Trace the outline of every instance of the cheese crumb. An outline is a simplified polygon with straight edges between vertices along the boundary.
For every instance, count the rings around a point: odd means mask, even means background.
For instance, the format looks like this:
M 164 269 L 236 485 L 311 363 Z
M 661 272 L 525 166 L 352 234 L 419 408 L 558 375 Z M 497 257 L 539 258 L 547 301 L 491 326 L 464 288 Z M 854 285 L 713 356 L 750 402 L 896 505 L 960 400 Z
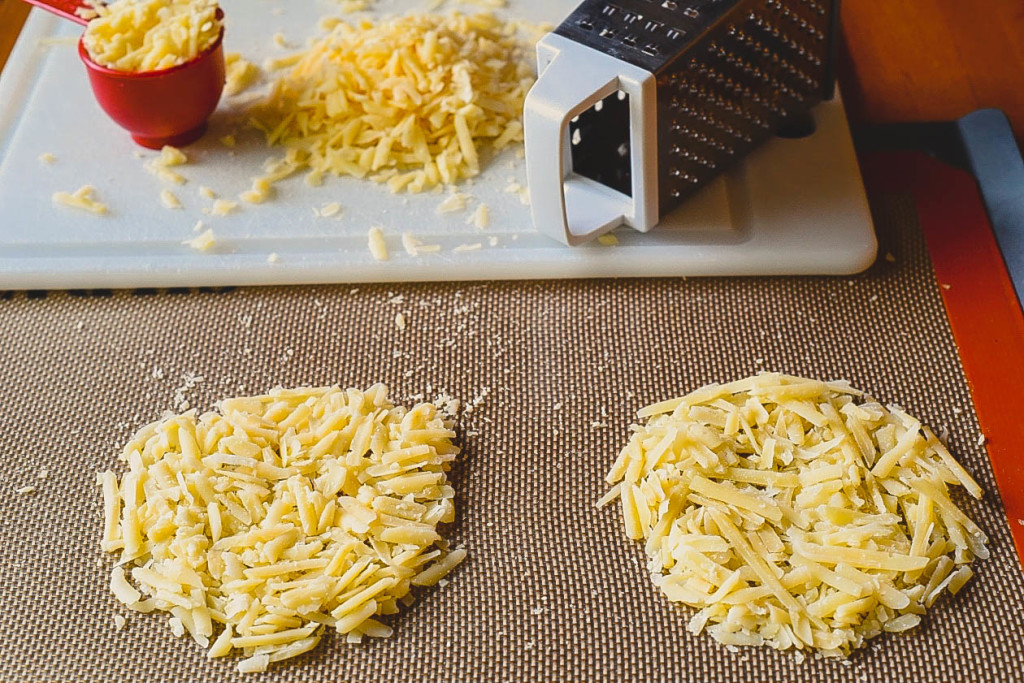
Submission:
M 125 628 L 126 622 L 126 618 L 123 616 L 118 614 L 114 615 L 113 619 L 115 626 L 115 630 L 119 632 Z
M 465 209 L 469 196 L 463 193 L 453 192 L 447 197 L 437 206 L 436 211 L 439 214 L 451 213 L 461 211 Z
M 210 250 L 215 246 L 216 242 L 215 236 L 212 229 L 207 229 L 194 238 L 182 241 L 182 244 L 195 250 L 205 252 Z
M 108 210 L 106 205 L 98 201 L 95 197 L 94 188 L 90 185 L 84 185 L 73 193 L 61 192 L 55 192 L 52 196 L 52 201 L 57 205 L 81 209 L 99 215 L 106 214 Z
M 478 250 L 482 248 L 482 243 L 465 243 L 457 246 L 453 249 L 453 253 L 463 253 Z
M 478 229 L 482 230 L 487 228 L 490 223 L 489 207 L 483 203 L 479 203 L 473 213 L 468 217 L 466 223 L 474 225 Z
M 38 489 L 32 485 L 28 485 L 16 489 L 15 492 L 20 495 L 26 495 L 35 493 Z
M 198 192 L 202 197 L 211 200 L 216 199 L 217 195 L 211 188 L 204 186 L 199 186 Z
M 51 153 L 47 152 L 40 155 L 39 158 L 40 162 L 47 164 L 52 164 L 57 161 L 57 157 Z
M 279 263 L 280 259 L 279 255 L 275 252 L 273 252 L 268 255 L 267 260 L 268 263 L 272 264 Z
M 38 470 L 36 475 L 38 479 L 47 479 L 49 475 L 49 470 L 45 468 L 42 468 Z
M 406 321 L 405 317 L 403 313 L 397 313 L 395 317 L 395 325 L 400 331 L 404 331 L 406 328 Z
M 331 217 L 337 215 L 341 212 L 341 205 L 337 202 L 327 202 L 320 208 L 319 213 L 321 217 Z
M 226 216 L 238 207 L 238 203 L 225 199 L 216 199 L 213 203 L 210 209 L 211 215 L 218 216 Z
M 247 89 L 257 80 L 260 75 L 259 67 L 243 58 L 237 53 L 226 53 L 225 58 L 225 80 L 224 95 L 233 96 L 241 93 Z M 225 136 L 231 138 L 231 142 L 225 146 L 234 147 L 234 136 Z M 221 138 L 222 143 L 225 138 Z
M 368 236 L 368 244 L 370 252 L 374 259 L 380 261 L 384 261 L 388 260 L 389 256 L 382 229 L 376 226 L 369 229 Z
M 616 236 L 607 232 L 606 234 L 601 235 L 596 239 L 601 245 L 608 246 L 614 246 L 618 244 L 618 240 Z
M 182 205 L 178 197 L 168 189 L 162 189 L 159 196 L 161 204 L 166 208 L 171 209 L 181 209 Z

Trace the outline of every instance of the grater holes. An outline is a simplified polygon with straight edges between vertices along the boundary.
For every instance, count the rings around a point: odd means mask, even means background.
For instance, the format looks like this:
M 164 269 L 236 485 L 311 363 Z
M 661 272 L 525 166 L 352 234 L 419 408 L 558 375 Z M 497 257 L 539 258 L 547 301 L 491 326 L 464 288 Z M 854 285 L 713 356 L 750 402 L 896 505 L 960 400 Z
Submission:
M 622 20 L 625 24 L 630 25 L 642 19 L 642 15 L 635 12 L 630 11 L 626 11 L 622 16 Z
M 594 27 L 593 23 L 586 19 L 581 18 L 577 22 L 577 26 L 586 31 L 592 31 Z
M 601 15 L 608 17 L 612 17 L 621 12 L 623 10 L 616 5 L 612 4 L 605 4 L 601 10 Z
M 674 41 L 678 41 L 685 37 L 688 34 L 685 30 L 677 28 L 670 28 L 666 30 L 666 35 L 670 40 Z
M 641 52 L 649 56 L 656 56 L 660 54 L 660 48 L 656 43 L 650 42 L 645 44 L 641 48 Z
M 591 107 L 572 119 L 569 126 L 569 138 L 573 172 L 627 195 L 632 195 L 629 98 L 625 92 L 618 91 L 596 102 Z
M 795 12 L 788 6 L 779 0 L 767 0 L 765 7 L 779 15 L 802 31 L 807 33 L 812 36 L 815 40 L 821 41 L 825 40 L 825 35 L 819 29 Z
M 649 32 L 654 33 L 658 32 L 664 25 L 664 24 L 656 20 L 650 19 L 644 23 L 644 29 Z

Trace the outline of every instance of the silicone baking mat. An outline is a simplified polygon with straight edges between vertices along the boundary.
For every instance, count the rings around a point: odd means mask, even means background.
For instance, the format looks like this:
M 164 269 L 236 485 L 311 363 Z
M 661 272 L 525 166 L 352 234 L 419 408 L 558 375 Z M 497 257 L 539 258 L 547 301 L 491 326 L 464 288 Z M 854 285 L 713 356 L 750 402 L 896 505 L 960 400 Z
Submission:
M 217 290 L 6 294 L 0 302 L 0 488 L 0 677 L 3 681 L 220 680 L 523 680 L 862 681 L 1009 680 L 1024 677 L 1024 585 L 958 356 L 910 197 L 875 193 L 873 206 L 883 258 L 861 276 L 830 278 L 672 279 L 376 285 Z M 449 535 L 470 553 L 445 586 L 425 591 L 414 607 L 391 619 L 394 637 L 352 646 L 328 635 L 315 651 L 259 676 L 243 677 L 235 672 L 236 660 L 208 660 L 201 648 L 172 636 L 165 616 L 128 613 L 116 604 L 107 587 L 111 558 L 100 554 L 101 510 L 95 471 L 120 465 L 113 455 L 133 430 L 174 405 L 176 393 L 202 409 L 220 397 L 302 384 L 366 385 L 385 380 L 398 400 L 447 392 L 476 407 L 458 421 L 464 451 L 453 471 L 459 513 Z M 962 497 L 963 508 L 991 537 L 992 558 L 975 564 L 976 576 L 956 598 L 943 597 L 911 636 L 883 635 L 845 662 L 796 658 L 764 648 L 732 652 L 684 630 L 691 612 L 666 602 L 646 576 L 642 547 L 625 539 L 617 509 L 596 510 L 593 503 L 605 490 L 602 478 L 625 439 L 636 408 L 712 381 L 744 376 L 763 368 L 850 381 L 886 402 L 897 402 L 947 437 L 952 450 L 988 492 L 980 502 Z M 118 612 L 129 617 L 123 632 L 113 627 Z M 35 495 L 14 494 L 23 485 L 38 486 Z M 400 311 L 409 323 L 403 332 L 393 322 Z

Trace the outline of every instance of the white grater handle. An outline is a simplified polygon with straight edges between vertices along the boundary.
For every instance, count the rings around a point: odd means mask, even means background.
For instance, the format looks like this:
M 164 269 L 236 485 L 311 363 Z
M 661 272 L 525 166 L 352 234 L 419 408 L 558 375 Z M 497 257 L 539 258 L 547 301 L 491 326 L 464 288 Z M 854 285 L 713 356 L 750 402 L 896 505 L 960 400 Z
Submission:
M 656 163 L 652 140 L 656 138 L 653 94 L 653 75 L 560 35 L 548 34 L 538 44 L 539 78 L 528 94 L 524 108 L 524 134 L 532 219 L 537 230 L 571 246 L 581 244 L 626 222 L 645 232 L 656 222 L 657 202 Z M 634 152 L 631 164 L 633 198 L 594 181 L 571 174 L 571 158 L 568 126 L 571 119 L 620 89 L 631 95 L 630 135 Z

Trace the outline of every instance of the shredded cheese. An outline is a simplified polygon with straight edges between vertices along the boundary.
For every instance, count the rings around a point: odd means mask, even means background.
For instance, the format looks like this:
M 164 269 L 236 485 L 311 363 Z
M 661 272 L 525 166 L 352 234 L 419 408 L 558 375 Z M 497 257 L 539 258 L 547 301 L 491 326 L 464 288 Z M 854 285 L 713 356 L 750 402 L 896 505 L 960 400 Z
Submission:
M 221 31 L 221 22 L 217 15 L 217 3 L 213 0 L 119 0 L 109 4 L 98 2 L 89 3 L 96 15 L 86 26 L 82 42 L 90 58 L 98 64 L 118 71 L 129 72 L 146 72 L 167 69 L 184 63 L 196 57 L 216 41 Z
M 195 250 L 205 252 L 211 250 L 216 244 L 216 239 L 212 228 L 209 228 L 204 231 L 195 237 L 187 240 L 182 241 L 182 244 Z
M 374 226 L 369 229 L 368 234 L 368 246 L 371 254 L 374 259 L 380 261 L 384 261 L 388 260 L 389 256 L 386 244 L 381 227 Z
M 181 209 L 182 205 L 178 197 L 169 190 L 167 189 L 163 189 L 160 194 L 160 202 L 165 208 L 172 209 Z
M 71 193 L 59 191 L 52 194 L 52 200 L 54 204 L 71 208 L 75 208 L 83 210 L 99 215 L 106 214 L 108 210 L 106 205 L 98 201 L 95 197 L 95 193 L 94 188 L 90 185 L 86 185 Z
M 225 58 L 225 81 L 224 94 L 230 96 L 240 94 L 251 86 L 260 76 L 259 67 L 243 58 L 239 53 L 226 53 Z M 227 146 L 234 147 L 234 140 L 232 136 L 231 143 Z
M 290 170 L 307 170 L 307 182 L 318 185 L 325 175 L 348 175 L 384 183 L 393 191 L 419 192 L 479 174 L 481 145 L 497 150 L 522 141 L 521 114 L 526 93 L 533 81 L 531 40 L 517 38 L 518 25 L 507 24 L 488 14 L 439 16 L 419 13 L 373 23 L 365 20 L 353 25 L 341 21 L 327 23 L 328 34 L 294 56 L 273 61 L 268 67 L 290 67 L 290 71 L 274 83 L 269 98 L 253 109 L 252 124 L 264 131 L 268 144 L 288 147 Z
M 900 633 L 913 629 L 943 591 L 957 593 L 972 575 L 970 561 L 989 557 L 986 535 L 950 499 L 948 486 L 959 485 L 977 499 L 983 491 L 928 428 L 896 406 L 885 407 L 842 382 L 827 383 L 774 373 L 762 373 L 725 385 L 711 384 L 683 397 L 648 406 L 638 413 L 649 421 L 635 430 L 606 478 L 612 488 L 598 502 L 603 506 L 619 498 L 627 536 L 644 541 L 652 578 L 669 600 L 697 608 L 688 628 L 695 635 L 705 630 L 724 646 L 767 645 L 779 649 L 815 649 L 826 656 L 842 657 L 882 632 Z
M 377 384 L 364 391 L 334 387 L 275 390 L 266 395 L 221 400 L 216 413 L 170 415 L 141 429 L 123 449 L 128 468 L 119 481 L 112 471 L 97 477 L 104 489 L 104 550 L 121 554 L 111 573 L 110 588 L 117 599 L 135 611 L 160 610 L 169 613 L 172 632 L 209 647 L 208 657 L 221 657 L 240 650 L 239 672 L 254 672 L 314 648 L 327 627 L 358 641 L 362 636 L 387 637 L 392 630 L 375 619 L 409 603 L 411 586 L 433 586 L 466 557 L 465 549 L 449 549 L 436 530 L 454 519 L 454 492 L 445 475 L 458 453 L 451 424 L 434 404 L 422 403 L 408 409 L 390 403 L 385 386 Z

